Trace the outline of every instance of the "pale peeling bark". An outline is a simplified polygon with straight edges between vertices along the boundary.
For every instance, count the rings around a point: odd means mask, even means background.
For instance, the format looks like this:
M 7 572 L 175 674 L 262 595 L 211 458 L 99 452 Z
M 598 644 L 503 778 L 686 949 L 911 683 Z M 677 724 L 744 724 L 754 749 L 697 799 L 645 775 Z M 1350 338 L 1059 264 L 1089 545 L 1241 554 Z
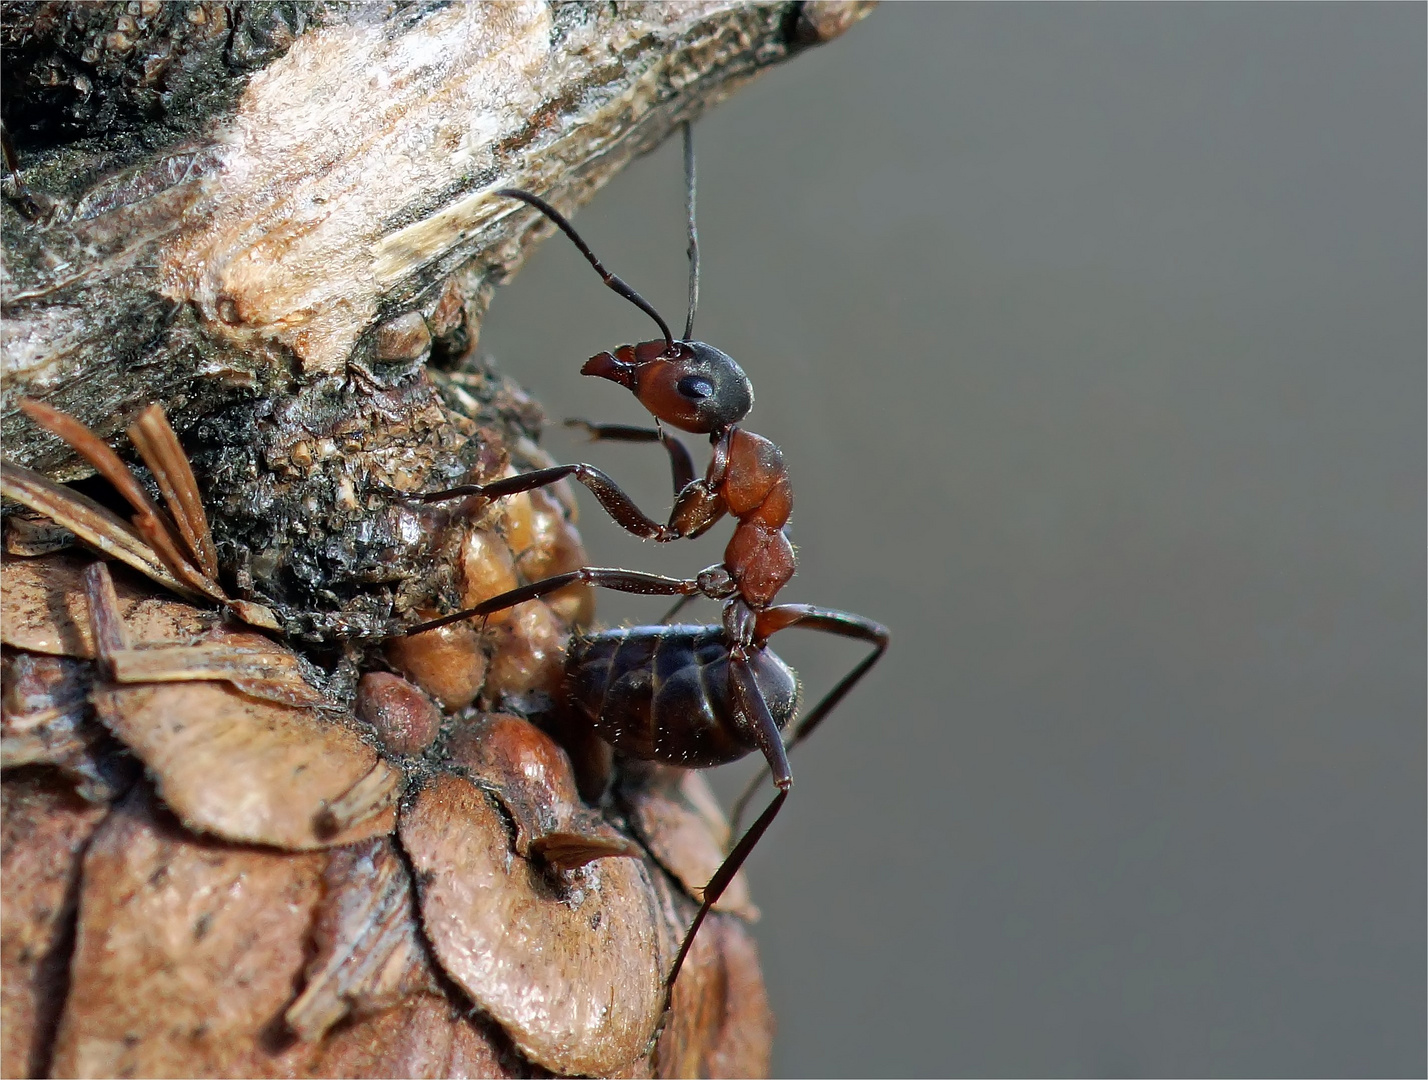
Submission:
M 426 358 L 421 326 L 382 326 L 412 311 L 432 319 L 453 276 L 459 277 L 471 335 L 492 287 L 516 271 L 533 237 L 550 231 L 527 208 L 489 193 L 508 184 L 542 192 L 567 209 L 582 202 L 630 160 L 767 65 L 846 27 L 864 5 L 708 2 L 619 6 L 516 0 L 501 4 L 331 5 L 259 6 L 114 4 L 113 29 L 90 25 L 86 56 L 120 64 L 144 49 L 144 12 L 223 43 L 231 81 L 190 96 L 201 125 L 169 113 L 146 125 L 140 92 L 131 90 L 157 61 L 133 62 L 140 74 L 114 80 L 120 104 L 142 115 L 125 128 L 122 106 L 106 133 L 55 146 L 53 130 L 31 139 L 8 108 L 22 168 L 23 190 L 6 181 L 3 370 L 0 428 L 7 457 L 65 479 L 85 471 L 68 452 L 17 415 L 15 397 L 26 393 L 65 408 L 106 438 L 139 406 L 162 401 L 178 421 L 238 392 Z M 70 77 L 61 63 L 13 71 L 14 48 L 56 5 L 8 5 L 6 96 Z M 235 57 L 243 44 L 266 65 L 247 75 Z

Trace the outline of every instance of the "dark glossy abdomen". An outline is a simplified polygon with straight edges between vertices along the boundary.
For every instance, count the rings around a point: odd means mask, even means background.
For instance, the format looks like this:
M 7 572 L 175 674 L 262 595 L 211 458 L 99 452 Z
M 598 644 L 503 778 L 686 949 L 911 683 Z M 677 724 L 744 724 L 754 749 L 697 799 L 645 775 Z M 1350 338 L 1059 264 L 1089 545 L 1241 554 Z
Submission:
M 693 768 L 708 767 L 736 760 L 757 747 L 734 713 L 728 687 L 728 653 L 721 628 L 711 626 L 625 627 L 573 639 L 566 662 L 570 706 L 583 715 L 602 739 L 630 756 Z M 782 729 L 796 712 L 798 692 L 796 676 L 772 651 L 764 649 L 753 657 L 755 677 L 777 726 Z

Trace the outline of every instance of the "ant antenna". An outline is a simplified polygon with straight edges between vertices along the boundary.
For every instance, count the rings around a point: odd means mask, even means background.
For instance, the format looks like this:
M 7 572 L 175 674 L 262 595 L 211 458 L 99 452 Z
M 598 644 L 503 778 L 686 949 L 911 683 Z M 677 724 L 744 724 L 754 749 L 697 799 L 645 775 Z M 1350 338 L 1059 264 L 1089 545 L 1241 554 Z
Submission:
M 691 340 L 694 320 L 698 304 L 699 288 L 699 254 L 696 221 L 696 169 L 691 124 L 687 120 L 682 123 L 685 177 L 686 181 L 686 202 L 688 237 L 687 253 L 689 261 L 689 296 L 688 313 L 682 340 Z
M 519 200 L 528 204 L 546 216 L 568 236 L 599 274 L 607 286 L 651 316 L 663 333 L 669 353 L 674 354 L 674 340 L 667 324 L 654 308 L 627 283 L 604 267 L 566 218 L 540 197 L 520 189 L 504 188 L 495 190 L 494 194 Z

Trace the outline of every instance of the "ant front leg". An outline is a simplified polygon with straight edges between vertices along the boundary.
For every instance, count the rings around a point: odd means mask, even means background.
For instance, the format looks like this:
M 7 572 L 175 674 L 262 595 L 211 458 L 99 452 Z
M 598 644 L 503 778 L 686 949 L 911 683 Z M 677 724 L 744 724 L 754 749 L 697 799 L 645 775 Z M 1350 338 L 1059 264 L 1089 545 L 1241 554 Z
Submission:
M 677 499 L 695 479 L 694 463 L 685 445 L 659 427 L 653 428 L 611 424 L 597 424 L 581 419 L 566 419 L 565 426 L 583 428 L 593 441 L 646 442 L 661 442 L 670 458 L 674 494 Z M 697 597 L 695 593 L 680 598 L 659 620 L 661 625 L 669 625 L 679 612 Z
M 671 436 L 662 429 L 612 424 L 595 424 L 582 419 L 567 419 L 565 423 L 567 427 L 583 428 L 593 441 L 642 442 L 658 442 L 663 445 L 670 459 L 674 496 L 678 496 L 695 478 L 694 464 L 688 450 L 683 443 Z
M 756 616 L 755 641 L 761 645 L 773 634 L 792 627 L 800 627 L 864 641 L 874 646 L 873 651 L 846 673 L 817 703 L 795 727 L 784 745 L 788 752 L 809 736 L 861 678 L 873 667 L 886 651 L 890 638 L 889 631 L 879 623 L 855 614 L 803 604 L 788 604 L 767 609 Z M 767 773 L 765 768 L 751 780 L 734 804 L 731 813 L 731 831 L 736 831 L 745 809 Z
M 738 841 L 703 890 L 701 905 L 687 932 L 666 982 L 665 1011 L 669 1009 L 675 982 L 701 925 L 781 809 L 791 790 L 793 778 L 779 729 L 758 686 L 747 656 L 737 649 L 730 653 L 728 669 L 733 704 L 765 757 L 778 792 L 769 805 Z

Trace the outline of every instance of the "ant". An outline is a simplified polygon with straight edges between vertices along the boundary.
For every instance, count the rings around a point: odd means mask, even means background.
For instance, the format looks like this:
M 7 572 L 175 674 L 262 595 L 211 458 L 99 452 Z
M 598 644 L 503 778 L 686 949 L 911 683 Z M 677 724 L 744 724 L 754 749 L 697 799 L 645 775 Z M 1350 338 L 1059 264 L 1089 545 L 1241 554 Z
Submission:
M 739 521 L 724 554 L 724 566 L 741 596 L 755 609 L 765 608 L 796 571 L 796 556 L 783 530 L 792 511 L 792 491 L 780 449 L 768 439 L 738 427 L 753 405 L 753 387 L 747 375 L 729 355 L 706 343 L 690 340 L 698 303 L 699 267 L 692 135 L 688 123 L 683 124 L 690 268 L 688 313 L 683 338 L 676 340 L 657 310 L 624 281 L 606 269 L 565 217 L 540 197 L 520 189 L 500 188 L 494 194 L 523 201 L 547 217 L 573 241 L 607 286 L 651 316 L 664 337 L 599 353 L 585 362 L 580 373 L 607 379 L 628 388 L 656 419 L 655 428 L 592 424 L 578 420 L 567 423 L 584 428 L 597 440 L 662 443 L 671 461 L 675 500 L 667 522 L 662 524 L 648 517 L 606 473 L 586 463 L 561 465 L 491 482 L 417 494 L 374 488 L 407 501 L 434 502 L 472 496 L 494 499 L 536 489 L 570 476 L 589 488 L 617 524 L 639 537 L 662 542 L 700 536 L 728 512 Z M 710 437 L 713 453 L 704 477 L 697 479 L 687 447 L 664 431 L 662 424 Z M 671 619 L 682 603 L 665 617 Z
M 662 525 L 645 516 L 605 473 L 585 464 L 563 465 L 496 481 L 403 498 L 433 501 L 476 495 L 493 498 L 529 491 L 571 475 L 592 491 L 618 524 L 634 534 L 659 541 L 699 536 L 727 512 L 739 521 L 720 563 L 687 580 L 616 568 L 587 567 L 538 580 L 472 607 L 401 630 L 412 635 L 465 619 L 482 618 L 577 583 L 630 593 L 681 597 L 661 624 L 575 635 L 566 659 L 565 693 L 582 733 L 607 746 L 604 773 L 615 750 L 632 758 L 697 769 L 717 766 L 760 751 L 778 793 L 731 849 L 707 886 L 666 981 L 666 1002 L 701 924 L 784 804 L 793 784 L 787 753 L 808 736 L 887 650 L 889 631 L 863 616 L 810 605 L 772 603 L 795 570 L 795 554 L 783 530 L 791 512 L 792 493 L 781 453 L 771 441 L 736 427 L 753 405 L 750 379 L 728 355 L 708 344 L 690 340 L 698 296 L 698 250 L 694 203 L 694 161 L 690 127 L 684 124 L 684 143 L 690 267 L 689 310 L 683 338 L 676 341 L 658 312 L 621 279 L 607 271 L 565 218 L 539 197 L 515 188 L 496 193 L 528 203 L 569 236 L 609 287 L 653 317 L 664 337 L 593 356 L 581 370 L 627 386 L 660 422 L 710 438 L 714 453 L 704 479 L 695 479 L 687 449 L 657 426 L 652 429 L 584 424 L 596 438 L 660 442 L 669 454 L 677 494 L 668 522 Z M 874 648 L 829 690 L 784 739 L 784 730 L 797 712 L 798 682 L 795 673 L 767 646 L 772 635 L 795 626 L 860 640 Z M 670 625 L 681 604 L 700 595 L 723 603 L 722 621 L 708 626 Z

